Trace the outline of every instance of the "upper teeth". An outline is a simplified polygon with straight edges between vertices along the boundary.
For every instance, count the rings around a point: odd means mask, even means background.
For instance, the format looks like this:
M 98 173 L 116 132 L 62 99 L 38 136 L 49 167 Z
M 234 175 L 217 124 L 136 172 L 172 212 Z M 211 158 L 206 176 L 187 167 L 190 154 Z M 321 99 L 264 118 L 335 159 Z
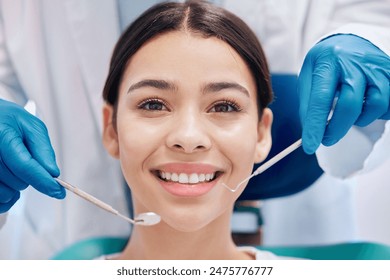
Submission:
M 212 180 L 215 176 L 215 173 L 205 174 L 201 173 L 201 174 L 194 173 L 190 174 L 183 173 L 177 174 L 179 173 L 173 173 L 160 171 L 160 177 L 163 179 L 184 184 L 188 183 L 193 184 L 195 184 L 201 182 L 208 181 Z

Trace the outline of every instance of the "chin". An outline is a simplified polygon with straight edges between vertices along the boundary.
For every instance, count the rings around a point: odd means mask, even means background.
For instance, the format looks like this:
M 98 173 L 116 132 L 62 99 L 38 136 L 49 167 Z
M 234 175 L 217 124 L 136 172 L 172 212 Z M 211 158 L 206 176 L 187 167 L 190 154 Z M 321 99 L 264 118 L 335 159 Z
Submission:
M 167 225 L 173 229 L 177 231 L 186 233 L 199 231 L 207 227 L 218 220 L 221 216 L 224 211 L 225 210 L 221 210 L 217 212 L 211 213 L 210 209 L 206 211 L 198 210 L 194 209 L 186 211 L 182 209 L 179 209 L 173 213 L 166 213 L 162 218 Z

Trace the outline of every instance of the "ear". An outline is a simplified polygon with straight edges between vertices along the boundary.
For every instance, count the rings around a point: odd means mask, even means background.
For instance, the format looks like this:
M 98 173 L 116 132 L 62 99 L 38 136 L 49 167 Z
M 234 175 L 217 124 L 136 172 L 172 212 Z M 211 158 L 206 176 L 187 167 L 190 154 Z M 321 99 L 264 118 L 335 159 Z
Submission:
M 103 107 L 103 139 L 103 143 L 106 149 L 112 157 L 117 158 L 119 158 L 119 149 L 118 138 L 116 130 L 113 123 L 114 110 L 113 106 L 106 104 Z
M 270 151 L 272 144 L 271 128 L 273 119 L 273 115 L 271 110 L 269 108 L 265 108 L 263 111 L 262 117 L 258 125 L 258 141 L 257 141 L 255 154 L 254 161 L 255 163 L 259 163 L 261 162 L 266 158 Z

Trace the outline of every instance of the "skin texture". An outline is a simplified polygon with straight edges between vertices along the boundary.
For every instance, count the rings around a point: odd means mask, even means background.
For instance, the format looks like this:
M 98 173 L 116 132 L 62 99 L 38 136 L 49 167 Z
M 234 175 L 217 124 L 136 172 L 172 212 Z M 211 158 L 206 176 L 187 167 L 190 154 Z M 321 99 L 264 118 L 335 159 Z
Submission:
M 119 257 L 123 259 L 247 259 L 252 257 L 234 247 L 230 233 L 230 219 L 234 202 L 241 192 L 231 193 L 219 185 L 223 182 L 233 187 L 252 172 L 253 163 L 263 161 L 271 148 L 271 136 L 272 112 L 265 108 L 260 122 L 257 112 L 256 86 L 250 70 L 240 56 L 229 45 L 214 37 L 204 38 L 186 31 L 174 31 L 157 36 L 146 43 L 129 61 L 120 85 L 116 127 L 112 124 L 113 108 L 107 104 L 103 109 L 104 128 L 103 141 L 110 154 L 120 160 L 123 173 L 132 191 L 135 213 L 154 212 L 161 216 L 162 222 L 152 227 L 135 227 L 128 245 Z M 158 178 L 158 170 L 170 172 L 205 173 L 218 171 L 215 181 L 198 185 L 182 184 L 169 184 Z M 168 191 L 171 186 L 174 192 Z

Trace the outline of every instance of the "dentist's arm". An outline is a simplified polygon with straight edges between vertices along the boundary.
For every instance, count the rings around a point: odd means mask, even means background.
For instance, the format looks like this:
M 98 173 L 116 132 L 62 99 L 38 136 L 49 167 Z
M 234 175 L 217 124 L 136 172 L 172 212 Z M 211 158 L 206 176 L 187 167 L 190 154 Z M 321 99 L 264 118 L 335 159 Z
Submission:
M 40 120 L 26 111 L 18 105 L 4 100 L 0 100 L 0 213 L 8 211 L 20 197 L 20 192 L 30 185 L 39 191 L 49 196 L 61 199 L 65 197 L 65 190 L 57 184 L 53 177 L 58 177 L 60 173 L 55 160 L 55 155 L 51 145 L 46 127 Z
M 56 164 L 54 154 L 45 125 L 37 118 L 27 112 L 20 106 L 4 100 L 11 100 L 17 103 L 22 104 L 26 103 L 27 98 L 20 84 L 8 51 L 7 44 L 6 35 L 3 24 L 3 15 L 0 11 L 0 214 L 8 211 L 16 202 L 19 199 L 21 191 L 31 185 L 41 192 L 53 197 L 62 198 L 65 196 L 65 191 L 55 182 L 53 178 L 59 175 L 59 170 Z M 0 225 L 5 222 L 5 215 L 0 215 Z
M 370 42 L 360 37 L 352 35 L 334 35 L 323 40 L 313 47 L 306 56 L 299 78 L 300 110 L 300 115 L 303 128 L 303 149 L 310 154 L 314 153 L 321 143 L 327 146 L 333 145 L 341 139 L 353 125 L 365 126 L 378 119 L 390 119 L 390 57 Z M 327 126 L 327 119 L 332 107 L 333 100 L 338 95 L 338 100 L 331 119 Z

